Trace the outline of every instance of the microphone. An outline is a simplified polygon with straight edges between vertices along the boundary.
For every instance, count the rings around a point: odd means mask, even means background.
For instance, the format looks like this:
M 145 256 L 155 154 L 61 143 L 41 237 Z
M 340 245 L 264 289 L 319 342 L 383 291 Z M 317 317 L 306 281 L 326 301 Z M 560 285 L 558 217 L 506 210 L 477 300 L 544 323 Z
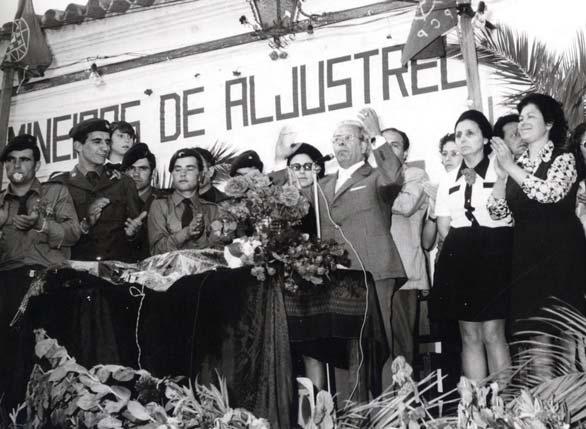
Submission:
M 319 161 L 323 161 L 324 163 L 333 159 L 334 159 L 335 156 L 332 154 L 327 154 L 319 159 Z

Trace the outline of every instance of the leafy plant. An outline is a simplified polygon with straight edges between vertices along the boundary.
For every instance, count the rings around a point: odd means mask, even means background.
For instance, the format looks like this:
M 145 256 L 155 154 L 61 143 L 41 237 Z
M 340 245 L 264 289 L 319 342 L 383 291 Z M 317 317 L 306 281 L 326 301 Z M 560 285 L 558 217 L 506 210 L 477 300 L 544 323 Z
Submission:
M 508 86 L 509 92 L 505 98 L 505 104 L 510 107 L 515 108 L 518 102 L 528 93 L 537 92 L 548 94 L 561 102 L 571 129 L 584 120 L 584 108 L 586 89 L 586 38 L 584 32 L 578 32 L 574 41 L 568 50 L 560 54 L 551 51 L 545 43 L 536 39 L 530 40 L 527 34 L 519 33 L 504 25 L 500 25 L 496 31 L 477 33 L 477 50 L 479 63 L 486 65 L 492 68 L 500 82 Z

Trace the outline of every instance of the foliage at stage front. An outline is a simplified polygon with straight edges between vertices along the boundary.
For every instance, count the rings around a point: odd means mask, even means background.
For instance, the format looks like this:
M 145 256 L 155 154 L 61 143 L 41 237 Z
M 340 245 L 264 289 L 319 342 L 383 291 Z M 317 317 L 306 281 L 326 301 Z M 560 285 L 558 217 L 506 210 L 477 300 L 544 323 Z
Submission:
M 561 102 L 570 127 L 573 128 L 586 119 L 584 108 L 586 101 L 586 34 L 582 31 L 578 32 L 572 44 L 562 53 L 553 52 L 547 44 L 537 39 L 531 40 L 526 34 L 517 32 L 507 26 L 500 24 L 495 31 L 477 33 L 477 49 L 479 62 L 492 68 L 501 83 L 508 86 L 510 92 L 505 98 L 505 104 L 512 108 L 528 93 L 537 92 L 548 94 Z
M 434 397 L 433 393 L 444 378 L 439 371 L 433 372 L 418 383 L 413 381 L 411 369 L 400 356 L 393 363 L 393 386 L 379 397 L 367 404 L 351 404 L 339 413 L 336 425 L 337 429 L 388 428 L 415 429 L 423 428 L 446 429 L 561 429 L 586 427 L 586 318 L 558 302 L 545 309 L 548 315 L 533 320 L 564 334 L 557 336 L 534 331 L 518 333 L 522 338 L 512 344 L 521 350 L 514 358 L 515 364 L 504 372 L 477 384 L 462 377 L 456 389 Z M 506 384 L 506 388 L 499 390 L 499 383 Z M 552 341 L 538 341 L 544 336 Z
M 49 338 L 43 330 L 37 330 L 35 353 L 42 363 L 34 366 L 27 389 L 26 407 L 27 419 L 26 428 L 39 429 L 47 427 L 101 429 L 117 428 L 170 429 L 190 428 L 199 429 L 270 429 L 267 420 L 257 418 L 245 409 L 230 409 L 225 380 L 219 378 L 219 387 L 207 387 L 196 383 L 185 386 L 170 378 L 159 379 L 152 376 L 146 371 L 115 365 L 97 365 L 89 370 L 78 364 L 56 340 Z M 15 428 L 17 417 L 14 412 L 12 416 Z

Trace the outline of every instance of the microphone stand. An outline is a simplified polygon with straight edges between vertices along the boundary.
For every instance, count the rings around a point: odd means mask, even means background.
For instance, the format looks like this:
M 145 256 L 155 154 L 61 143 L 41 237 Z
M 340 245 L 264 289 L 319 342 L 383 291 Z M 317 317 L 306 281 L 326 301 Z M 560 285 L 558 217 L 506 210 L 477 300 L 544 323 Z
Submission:
M 320 208 L 319 199 L 318 183 L 318 179 L 317 174 L 314 167 L 312 170 L 312 177 L 313 181 L 312 183 L 314 202 L 314 208 L 316 223 L 316 232 L 317 238 L 321 240 Z M 331 384 L 330 367 L 329 363 L 325 362 L 326 376 L 327 389 L 328 393 L 332 394 Z

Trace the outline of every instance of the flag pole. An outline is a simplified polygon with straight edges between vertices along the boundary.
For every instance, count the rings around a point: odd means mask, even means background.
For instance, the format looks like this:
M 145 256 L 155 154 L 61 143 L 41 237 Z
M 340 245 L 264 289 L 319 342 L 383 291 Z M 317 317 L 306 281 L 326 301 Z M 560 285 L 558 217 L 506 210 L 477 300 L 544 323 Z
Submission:
M 8 131 L 8 126 L 10 114 L 12 92 L 15 69 L 11 66 L 7 66 L 3 71 L 2 87 L 0 95 L 0 154 L 4 149 L 6 144 Z M 4 168 L 3 167 L 3 163 L 0 163 L 0 189 L 2 188 Z
M 474 32 L 472 25 L 472 18 L 474 14 L 472 9 L 470 0 L 458 0 L 457 5 L 460 18 L 460 27 L 458 33 L 461 50 L 465 67 L 468 92 L 468 98 L 472 104 L 471 108 L 483 112 L 480 81 L 477 57 Z

